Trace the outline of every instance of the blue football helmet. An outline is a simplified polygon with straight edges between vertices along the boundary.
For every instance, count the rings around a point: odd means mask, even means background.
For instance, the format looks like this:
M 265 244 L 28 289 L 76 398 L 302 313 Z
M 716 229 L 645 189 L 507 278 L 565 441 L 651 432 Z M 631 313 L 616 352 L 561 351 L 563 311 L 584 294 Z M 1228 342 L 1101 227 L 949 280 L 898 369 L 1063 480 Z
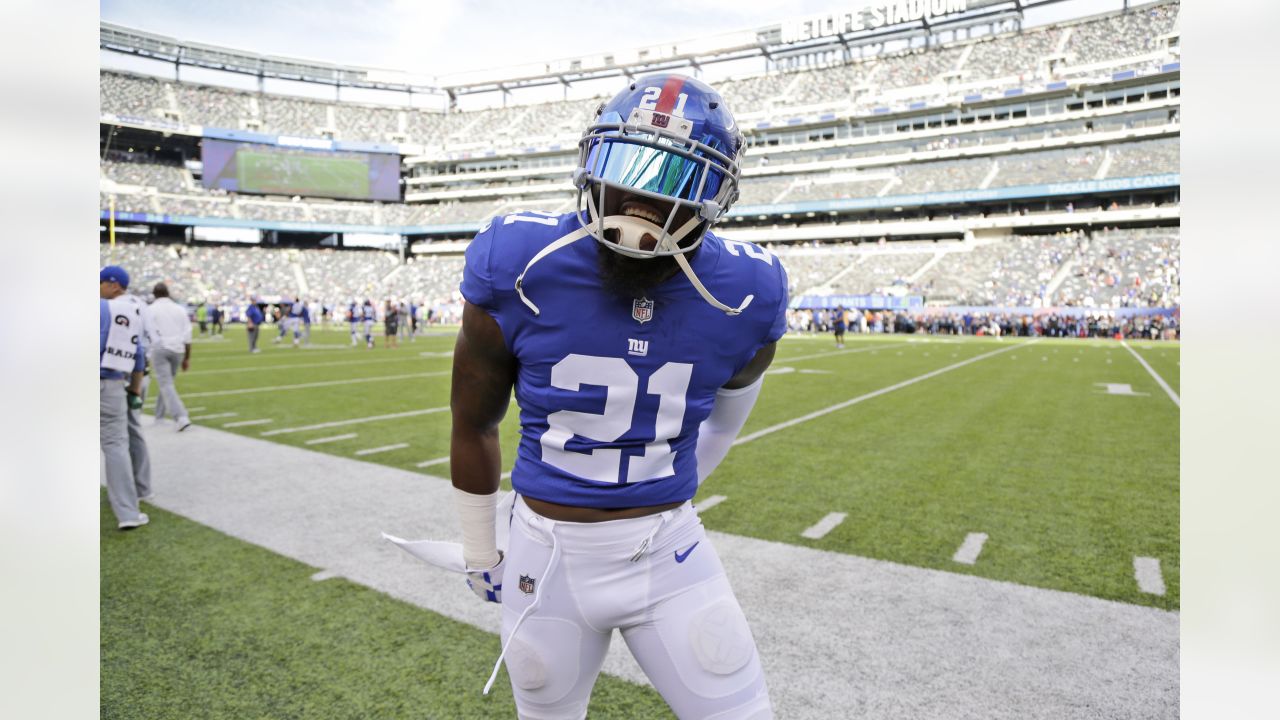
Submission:
M 698 80 L 674 73 L 651 75 L 638 79 L 596 110 L 596 116 L 579 141 L 579 163 L 572 180 L 578 190 L 577 213 L 580 229 L 553 242 L 529 260 L 514 286 L 520 298 L 537 315 L 541 310 L 524 294 L 524 278 L 541 258 L 588 235 L 613 252 L 636 258 L 671 257 L 705 301 L 730 315 L 739 315 L 755 297 L 749 294 L 735 308 L 718 301 L 695 274 L 686 255 L 701 244 L 709 227 L 721 219 L 738 197 L 739 159 L 745 141 L 723 99 L 713 88 Z
M 578 189 L 578 210 L 584 226 L 596 240 L 617 253 L 639 258 L 680 255 L 697 248 L 709 227 L 723 217 L 738 196 L 739 161 L 745 140 L 724 100 L 710 85 L 680 74 L 656 74 L 640 78 L 597 109 L 594 121 L 579 142 L 580 158 L 573 180 Z

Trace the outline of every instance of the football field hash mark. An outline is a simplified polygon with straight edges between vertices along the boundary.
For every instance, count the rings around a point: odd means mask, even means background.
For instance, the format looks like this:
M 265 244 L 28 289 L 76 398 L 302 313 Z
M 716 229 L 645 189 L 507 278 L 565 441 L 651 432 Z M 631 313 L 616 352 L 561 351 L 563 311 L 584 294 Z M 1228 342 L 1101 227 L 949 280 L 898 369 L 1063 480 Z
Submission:
M 381 453 L 405 448 L 409 447 L 409 443 L 397 443 L 389 445 L 359 450 L 355 451 L 354 455 L 362 456 Z
M 331 570 L 322 570 L 312 575 L 310 579 L 317 582 L 339 577 L 339 573 Z
M 452 371 L 435 371 L 437 372 L 416 373 L 327 381 L 296 384 L 246 388 L 190 393 L 184 393 L 184 397 L 204 397 L 234 395 L 335 386 L 400 380 L 449 375 Z
M 727 499 L 727 497 L 722 495 L 712 495 L 694 504 L 695 508 L 699 511 L 707 510 L 721 503 Z
M 837 512 L 833 512 L 828 514 L 817 523 L 803 531 L 801 535 L 806 538 L 817 540 L 822 538 L 839 525 L 847 518 L 847 513 Z
M 266 418 L 264 419 L 244 420 L 223 424 L 222 427 L 227 428 L 231 428 L 267 424 L 272 423 L 274 419 Z
M 1140 590 L 1145 593 L 1161 596 L 1165 595 L 1166 589 L 1163 579 L 1159 560 L 1155 558 L 1135 556 L 1133 561 L 1135 577 Z
M 348 433 L 340 435 L 314 439 L 305 442 L 306 445 L 314 445 L 335 442 L 354 438 L 359 435 L 356 433 Z
M 190 417 L 189 419 L 193 421 L 207 420 L 238 416 L 238 412 L 226 412 L 222 413 L 217 413 Z
M 411 417 L 442 412 L 449 410 L 448 405 L 434 408 L 358 418 L 314 424 L 305 426 L 278 429 L 261 433 L 265 437 L 277 435 L 358 424 Z
M 428 467 L 449 462 L 449 456 L 444 456 L 416 463 L 415 467 L 422 468 Z
M 969 533 L 960 547 L 953 556 L 953 561 L 961 564 L 974 565 L 983 548 L 988 536 L 986 533 Z

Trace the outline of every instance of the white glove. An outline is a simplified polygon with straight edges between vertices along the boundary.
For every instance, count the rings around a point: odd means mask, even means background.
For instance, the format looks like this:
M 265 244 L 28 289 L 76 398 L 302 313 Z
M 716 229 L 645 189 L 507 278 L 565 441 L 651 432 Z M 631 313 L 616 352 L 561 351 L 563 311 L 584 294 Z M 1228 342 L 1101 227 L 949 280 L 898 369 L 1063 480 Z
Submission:
M 502 579 L 505 560 L 505 554 L 499 549 L 500 559 L 496 565 L 488 569 L 466 569 L 467 586 L 481 599 L 488 602 L 501 603 Z

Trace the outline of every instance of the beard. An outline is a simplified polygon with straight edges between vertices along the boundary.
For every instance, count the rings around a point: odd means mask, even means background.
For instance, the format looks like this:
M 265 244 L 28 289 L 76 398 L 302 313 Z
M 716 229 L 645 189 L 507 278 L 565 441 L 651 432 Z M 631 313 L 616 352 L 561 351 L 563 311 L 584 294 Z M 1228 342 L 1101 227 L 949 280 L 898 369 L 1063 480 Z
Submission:
M 621 297 L 628 298 L 639 298 L 646 297 L 652 288 L 672 277 L 679 271 L 679 267 L 673 257 L 667 256 L 641 259 L 622 255 L 596 242 L 598 258 L 598 274 L 606 290 Z M 691 262 L 697 250 L 695 249 L 686 255 Z

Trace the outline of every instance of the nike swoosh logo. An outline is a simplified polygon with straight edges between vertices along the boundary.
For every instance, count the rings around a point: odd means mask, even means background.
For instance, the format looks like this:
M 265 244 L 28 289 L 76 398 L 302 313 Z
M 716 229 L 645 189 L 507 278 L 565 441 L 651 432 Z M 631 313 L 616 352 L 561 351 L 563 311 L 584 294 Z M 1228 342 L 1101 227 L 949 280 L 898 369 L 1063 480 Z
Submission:
M 700 543 L 696 542 L 688 548 L 683 554 L 678 551 L 675 551 L 675 559 L 677 563 L 683 563 L 696 547 Z

